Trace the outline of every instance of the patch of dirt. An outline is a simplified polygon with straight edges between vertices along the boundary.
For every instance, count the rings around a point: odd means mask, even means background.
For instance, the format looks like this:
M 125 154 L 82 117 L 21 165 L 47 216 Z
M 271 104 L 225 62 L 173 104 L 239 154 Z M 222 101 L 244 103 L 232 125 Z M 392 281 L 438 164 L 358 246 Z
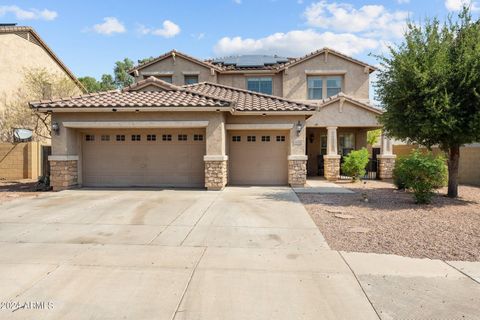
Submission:
M 446 198 L 446 189 L 440 189 L 430 205 L 418 205 L 414 203 L 412 194 L 396 190 L 392 183 L 383 181 L 368 181 L 364 183 L 348 183 L 338 182 L 343 186 L 356 192 L 352 194 L 297 194 L 300 199 L 326 239 L 330 247 L 335 250 L 392 254 L 411 257 L 450 260 L 480 261 L 480 187 L 459 186 L 459 199 Z M 353 220 L 338 218 L 338 214 L 354 216 Z M 367 232 L 351 232 L 352 229 Z M 365 195 L 369 202 L 363 201 Z
M 37 181 L 35 180 L 29 180 L 25 179 L 23 180 L 0 180 L 0 203 L 2 203 L 23 197 L 35 197 L 39 195 L 42 191 L 36 191 L 36 187 Z

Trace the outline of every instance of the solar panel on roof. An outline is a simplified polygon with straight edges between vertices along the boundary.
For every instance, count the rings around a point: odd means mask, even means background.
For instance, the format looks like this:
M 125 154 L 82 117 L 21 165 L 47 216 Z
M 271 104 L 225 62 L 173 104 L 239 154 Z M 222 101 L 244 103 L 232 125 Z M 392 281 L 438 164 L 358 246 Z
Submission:
M 279 63 L 284 63 L 288 61 L 288 59 L 284 57 L 273 56 L 265 55 L 242 55 L 238 56 L 234 56 L 222 58 L 218 58 L 213 60 L 214 63 L 218 63 L 226 65 L 233 65 L 239 67 L 262 67 L 268 65 L 273 65 Z

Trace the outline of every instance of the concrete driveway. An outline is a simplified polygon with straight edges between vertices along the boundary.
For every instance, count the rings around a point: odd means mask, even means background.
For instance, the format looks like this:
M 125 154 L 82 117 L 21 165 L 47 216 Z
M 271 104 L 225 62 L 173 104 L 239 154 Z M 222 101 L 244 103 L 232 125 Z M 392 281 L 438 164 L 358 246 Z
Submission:
M 21 199 L 0 205 L 0 300 L 31 304 L 12 313 L 13 304 L 0 309 L 0 318 L 41 319 L 240 319 L 379 319 L 353 274 L 338 252 L 331 251 L 291 188 L 231 188 L 219 192 L 183 190 L 79 190 L 45 194 L 37 198 Z

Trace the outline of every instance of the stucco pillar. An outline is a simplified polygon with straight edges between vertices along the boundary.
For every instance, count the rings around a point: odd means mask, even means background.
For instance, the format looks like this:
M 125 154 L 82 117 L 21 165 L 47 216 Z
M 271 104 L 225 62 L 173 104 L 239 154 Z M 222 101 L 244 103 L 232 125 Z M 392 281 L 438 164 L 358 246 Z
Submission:
M 206 145 L 207 143 L 206 154 L 204 157 L 205 171 L 205 187 L 209 190 L 222 190 L 227 185 L 228 179 L 228 157 L 225 153 L 226 149 L 226 138 L 225 117 L 221 113 L 211 118 L 206 129 L 207 137 Z
M 383 133 L 382 132 L 381 141 L 381 153 L 377 156 L 378 162 L 378 175 L 380 179 L 391 179 L 393 176 L 393 171 L 395 164 L 396 155 L 393 154 L 393 144 L 390 138 Z
M 333 180 L 331 181 L 337 180 L 340 174 L 340 160 L 341 156 L 338 155 L 337 138 L 337 127 L 327 127 L 327 155 L 324 155 L 324 175 L 327 180 Z

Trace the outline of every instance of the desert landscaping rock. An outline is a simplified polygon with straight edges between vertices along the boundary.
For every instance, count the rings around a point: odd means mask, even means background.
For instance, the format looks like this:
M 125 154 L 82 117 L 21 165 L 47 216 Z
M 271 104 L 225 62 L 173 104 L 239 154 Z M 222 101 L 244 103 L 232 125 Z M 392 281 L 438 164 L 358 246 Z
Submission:
M 351 215 L 347 214 L 343 214 L 340 213 L 336 214 L 335 215 L 336 218 L 345 219 L 355 219 L 355 217 Z
M 459 186 L 460 199 L 452 199 L 445 197 L 446 189 L 440 189 L 430 205 L 416 205 L 411 194 L 403 191 L 396 191 L 392 183 L 383 181 L 367 181 L 366 185 L 346 182 L 336 183 L 354 191 L 354 194 L 297 194 L 300 198 L 332 249 L 356 252 L 367 252 L 393 254 L 402 256 L 448 260 L 480 261 L 480 188 L 471 186 Z M 340 210 L 343 214 L 353 216 L 357 219 L 340 219 L 331 212 Z M 370 232 L 347 232 L 356 227 L 369 228 Z M 364 192 L 370 201 L 366 203 L 361 199 Z

